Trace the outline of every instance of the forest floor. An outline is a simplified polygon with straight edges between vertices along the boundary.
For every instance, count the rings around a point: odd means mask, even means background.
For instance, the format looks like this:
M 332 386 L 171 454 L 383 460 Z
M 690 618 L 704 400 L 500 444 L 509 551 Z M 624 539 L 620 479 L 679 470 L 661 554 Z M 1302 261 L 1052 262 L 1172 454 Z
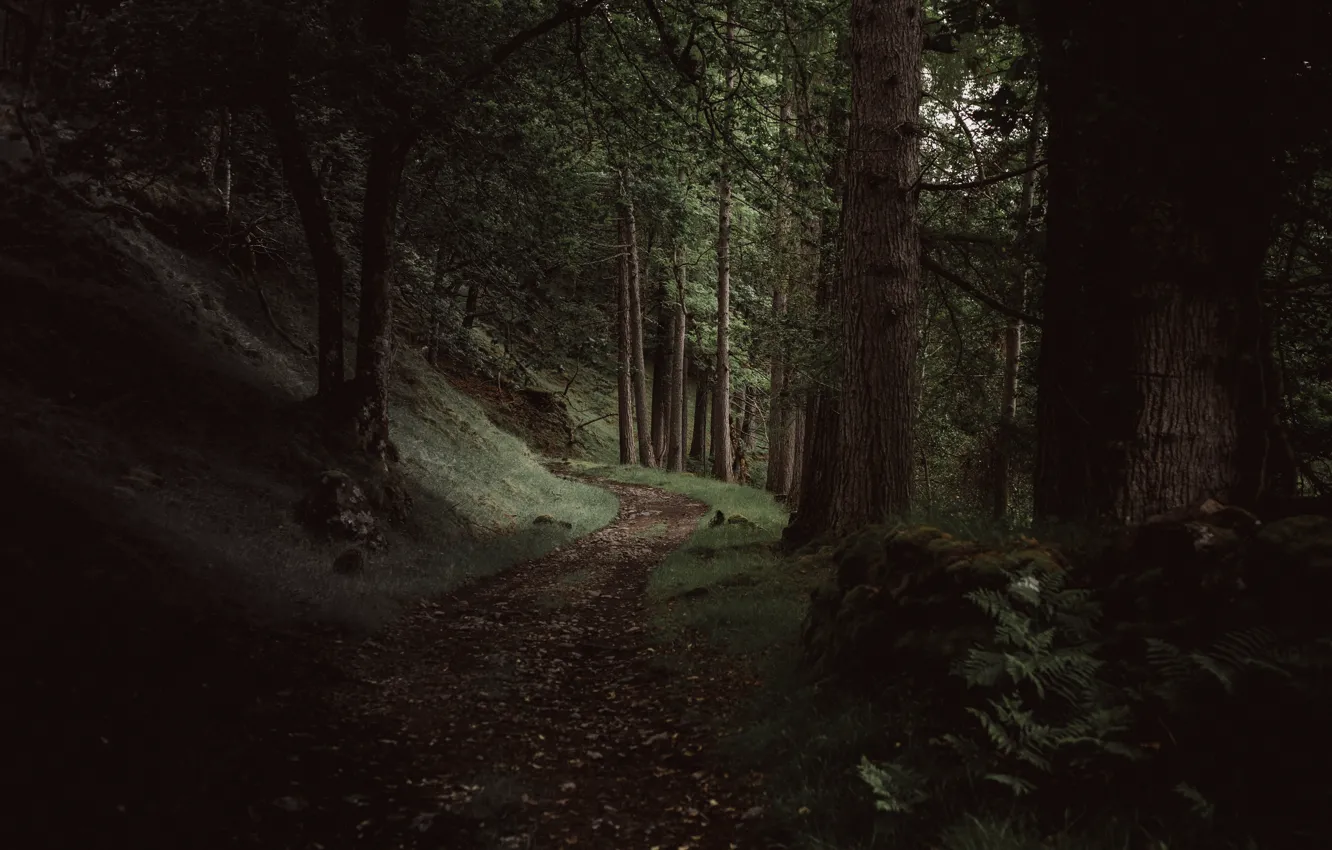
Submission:
M 731 774 L 715 747 L 752 677 L 703 648 L 665 661 L 650 638 L 645 592 L 650 571 L 691 535 L 706 507 L 685 497 L 644 486 L 606 482 L 621 504 L 615 522 L 538 559 L 421 604 L 372 639 L 346 639 L 331 632 L 247 633 L 216 622 L 164 620 L 134 585 L 133 564 L 110 564 L 120 592 L 103 587 L 82 603 L 74 592 L 50 658 L 26 658 L 36 685 L 22 697 L 16 762 L 27 773 L 18 804 L 27 817 L 7 824 L 30 830 L 15 847 L 69 847 L 460 848 L 720 848 L 764 846 L 754 833 L 762 810 L 758 777 Z M 85 539 L 102 558 L 153 558 L 93 536 Z M 89 614 L 115 610 L 115 623 Z

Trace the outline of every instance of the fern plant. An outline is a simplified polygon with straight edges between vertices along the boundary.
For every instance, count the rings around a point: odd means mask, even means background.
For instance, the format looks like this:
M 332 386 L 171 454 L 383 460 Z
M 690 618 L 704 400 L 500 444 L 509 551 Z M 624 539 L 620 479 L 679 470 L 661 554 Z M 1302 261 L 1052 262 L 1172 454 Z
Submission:
M 1068 587 L 1065 576 L 1029 565 L 1011 570 L 1003 589 L 983 588 L 969 592 L 966 597 L 993 622 L 993 630 L 982 644 L 972 647 L 952 665 L 951 673 L 965 681 L 969 691 L 985 694 L 977 703 L 964 708 L 976 725 L 968 730 L 940 735 L 933 742 L 948 749 L 966 782 L 982 781 L 1000 786 L 1019 797 L 1036 791 L 1041 775 L 1083 768 L 1106 754 L 1131 759 L 1141 757 L 1141 751 L 1123 741 L 1129 726 L 1130 711 L 1101 678 L 1096 627 L 1099 609 L 1087 590 Z M 929 797 L 916 774 L 899 764 L 874 765 L 866 761 L 860 766 L 861 775 L 874 791 L 880 810 L 905 813 Z

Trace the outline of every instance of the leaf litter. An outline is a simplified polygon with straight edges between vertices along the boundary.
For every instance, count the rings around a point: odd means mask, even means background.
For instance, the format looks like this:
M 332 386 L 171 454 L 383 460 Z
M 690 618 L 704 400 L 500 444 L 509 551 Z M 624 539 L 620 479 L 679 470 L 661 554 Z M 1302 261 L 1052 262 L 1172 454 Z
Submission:
M 751 683 L 748 676 L 694 646 L 688 671 L 664 675 L 649 639 L 645 593 L 650 570 L 689 537 L 706 507 L 681 496 L 634 484 L 604 483 L 621 501 L 618 519 L 605 528 L 499 576 L 420 605 L 372 641 L 345 648 L 333 660 L 345 674 L 326 696 L 337 727 L 315 734 L 326 760 L 300 762 L 306 771 L 334 771 L 313 781 L 360 785 L 285 816 L 306 821 L 287 846 L 309 847 L 333 825 L 310 823 L 340 807 L 359 847 L 584 848 L 701 850 L 762 847 L 754 821 L 764 802 L 758 777 L 733 774 L 716 750 L 728 718 Z

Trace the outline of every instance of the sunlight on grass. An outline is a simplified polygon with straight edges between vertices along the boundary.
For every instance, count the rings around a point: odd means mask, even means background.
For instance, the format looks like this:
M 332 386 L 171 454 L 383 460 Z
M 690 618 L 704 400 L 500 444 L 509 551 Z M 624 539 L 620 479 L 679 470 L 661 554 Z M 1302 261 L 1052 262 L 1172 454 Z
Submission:
M 648 598 L 654 614 L 653 623 L 662 638 L 699 637 L 732 653 L 746 654 L 793 648 L 804 612 L 806 587 L 803 577 L 793 574 L 775 550 L 788 513 L 765 491 L 689 474 L 678 474 L 631 466 L 610 467 L 580 464 L 585 472 L 621 481 L 658 487 L 702 501 L 710 508 L 687 543 L 667 557 L 649 577 Z M 743 517 L 749 524 L 710 525 L 718 509 L 728 519 Z

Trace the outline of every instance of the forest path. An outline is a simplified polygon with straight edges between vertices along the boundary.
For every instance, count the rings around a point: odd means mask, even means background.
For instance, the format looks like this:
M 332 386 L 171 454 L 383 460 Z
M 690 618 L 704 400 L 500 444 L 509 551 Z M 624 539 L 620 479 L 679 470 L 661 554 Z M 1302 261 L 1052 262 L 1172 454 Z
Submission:
M 758 781 L 728 774 L 724 762 L 713 754 L 722 722 L 736 705 L 745 679 L 714 658 L 694 656 L 683 671 L 657 659 L 659 649 L 648 641 L 645 593 L 650 571 L 691 535 L 706 506 L 678 495 L 643 486 L 601 482 L 621 500 L 618 518 L 605 528 L 539 559 L 420 607 L 340 663 L 350 676 L 334 695 L 338 716 L 356 728 L 390 729 L 348 768 L 346 751 L 328 768 L 358 773 L 366 787 L 339 800 L 290 799 L 307 845 L 368 847 L 597 848 L 613 850 L 755 847 Z M 335 825 L 318 814 L 324 808 L 342 810 L 339 843 L 317 841 Z M 334 780 L 316 767 L 312 781 Z

